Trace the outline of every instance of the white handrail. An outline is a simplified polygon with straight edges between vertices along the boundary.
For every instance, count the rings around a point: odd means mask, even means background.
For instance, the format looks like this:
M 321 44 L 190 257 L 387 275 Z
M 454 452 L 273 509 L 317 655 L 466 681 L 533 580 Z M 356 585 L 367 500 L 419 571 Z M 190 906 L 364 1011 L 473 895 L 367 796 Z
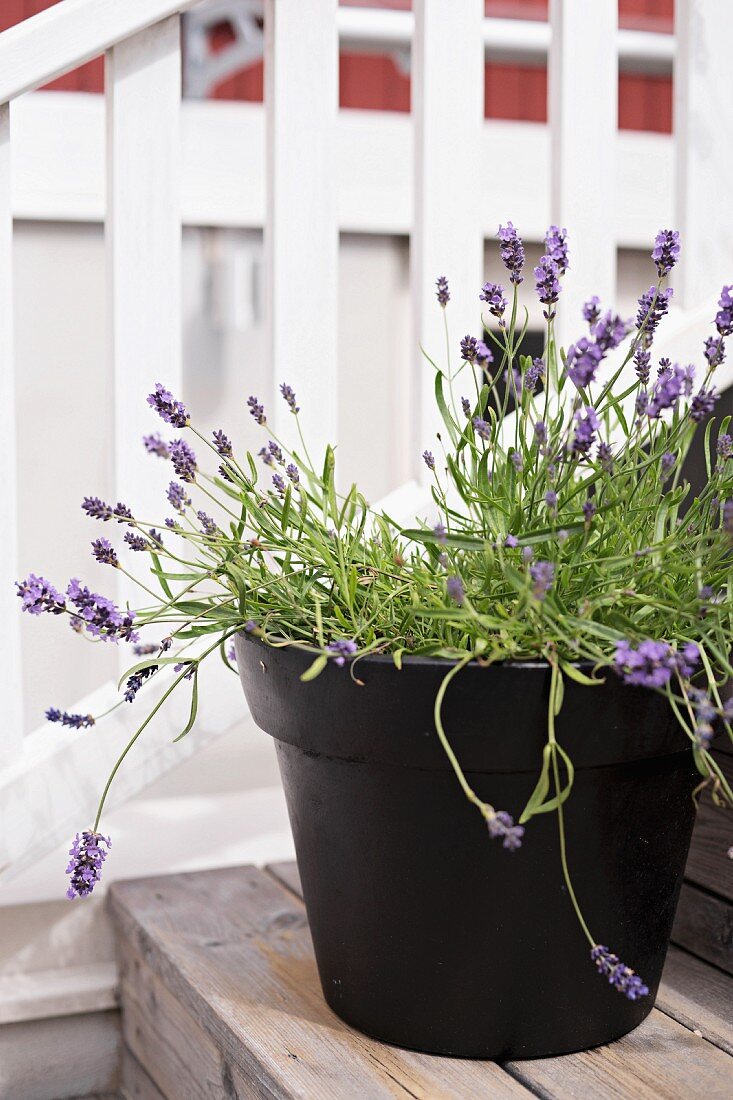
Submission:
M 21 22 L 0 35 L 0 103 L 9 101 L 56 78 L 99 55 L 118 42 L 173 14 L 193 7 L 197 0 L 62 0 L 50 8 Z M 359 48 L 409 47 L 414 29 L 414 13 L 379 9 L 339 8 L 338 27 L 342 43 Z M 489 18 L 482 21 L 482 33 L 488 57 L 543 61 L 549 52 L 551 32 L 548 22 Z M 629 64 L 651 71 L 670 71 L 675 55 L 675 38 L 662 33 L 619 30 L 617 43 L 621 68 Z
M 0 104 L 7 102 L 56 78 L 105 52 L 108 48 L 169 16 L 192 7 L 198 0 L 61 0 L 61 2 L 23 21 L 0 35 Z

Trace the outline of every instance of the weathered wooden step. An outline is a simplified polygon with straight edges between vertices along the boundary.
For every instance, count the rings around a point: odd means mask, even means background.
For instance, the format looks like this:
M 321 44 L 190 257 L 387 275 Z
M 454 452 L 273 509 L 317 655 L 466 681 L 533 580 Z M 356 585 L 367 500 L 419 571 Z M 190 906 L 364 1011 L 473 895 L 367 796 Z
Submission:
M 411 1097 L 426 1100 L 458 1100 L 545 1097 L 641 1098 L 726 1097 L 730 1094 L 733 1040 L 725 999 L 733 987 L 733 981 L 677 950 L 657 1008 L 635 1033 L 598 1050 L 564 1057 L 506 1064 L 434 1057 L 390 1047 L 364 1037 L 337 1019 L 322 999 L 295 865 L 287 864 L 264 870 L 246 867 L 115 884 L 109 898 L 118 933 L 124 1040 L 131 1055 L 128 1094 L 141 1100 L 225 1100 L 259 1098 L 321 1100 L 379 1100 Z M 710 1002 L 705 1001 L 708 971 L 717 979 Z

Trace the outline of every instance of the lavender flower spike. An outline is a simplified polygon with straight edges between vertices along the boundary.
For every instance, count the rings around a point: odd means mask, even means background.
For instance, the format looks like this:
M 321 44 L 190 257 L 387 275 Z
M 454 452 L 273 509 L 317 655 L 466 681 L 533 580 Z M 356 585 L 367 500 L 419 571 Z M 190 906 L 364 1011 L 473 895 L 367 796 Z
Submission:
M 212 436 L 214 446 L 220 456 L 225 457 L 231 457 L 233 453 L 232 445 L 225 433 L 221 430 L 215 430 Z
M 634 1001 L 647 995 L 650 991 L 637 974 L 619 960 L 618 956 L 610 952 L 609 948 L 602 945 L 594 945 L 590 953 L 599 973 L 606 977 L 613 986 L 630 1000 Z
M 679 237 L 679 232 L 672 230 L 660 230 L 656 236 L 654 249 L 652 253 L 652 258 L 656 266 L 659 277 L 663 278 L 667 276 L 675 265 L 679 257 L 680 250 Z
M 343 667 L 346 662 L 356 654 L 358 648 L 355 641 L 348 639 L 337 639 L 327 645 L 327 649 L 334 663 L 339 667 Z
M 569 266 L 567 236 L 567 231 L 565 228 L 561 229 L 555 225 L 551 225 L 548 229 L 544 238 L 545 250 L 546 255 L 556 263 L 560 275 L 564 275 Z
M 733 285 L 723 286 L 718 304 L 718 312 L 715 318 L 715 323 L 718 331 L 721 336 L 727 336 L 733 334 Z
M 561 288 L 559 279 L 560 271 L 555 261 L 549 255 L 543 255 L 534 271 L 537 295 L 541 303 L 548 307 L 554 305 L 558 300 Z M 555 310 L 549 309 L 544 312 L 548 319 L 554 318 Z
M 118 569 L 120 563 L 116 553 L 109 541 L 105 537 L 100 537 L 92 542 L 92 553 L 95 560 L 102 564 L 108 564 Z
M 143 444 L 147 452 L 162 458 L 169 458 L 170 450 L 168 443 L 161 437 L 160 433 L 143 436 Z
M 555 568 L 554 564 L 548 561 L 540 560 L 530 566 L 530 573 L 533 584 L 533 594 L 535 598 L 540 601 L 544 600 L 554 581 L 555 573 Z
M 296 404 L 296 397 L 294 392 L 290 385 L 282 383 L 279 388 L 282 396 L 288 405 L 292 413 L 296 415 L 299 413 L 300 409 Z
M 63 597 L 50 582 L 44 578 L 31 573 L 23 582 L 16 582 L 17 595 L 22 601 L 22 611 L 36 616 L 43 613 L 60 614 L 65 611 L 66 605 Z
M 503 286 L 492 282 L 486 282 L 479 295 L 479 299 L 486 302 L 489 306 L 489 310 L 496 318 L 501 319 L 507 307 L 507 300 L 505 296 Z
M 103 850 L 102 844 L 109 850 L 111 846 L 110 838 L 89 830 L 84 830 L 81 836 L 77 833 L 69 851 L 70 859 L 66 872 L 71 878 L 67 894 L 68 899 L 90 895 L 101 876 L 102 865 L 109 852 Z
M 435 469 L 435 461 L 433 453 L 428 450 L 424 450 L 422 457 L 426 465 L 431 471 Z
M 180 479 L 187 483 L 195 482 L 197 470 L 197 462 L 195 453 L 185 440 L 179 439 L 172 442 L 170 447 L 171 459 L 175 472 Z
M 447 279 L 443 274 L 436 279 L 436 294 L 437 300 L 441 307 L 445 308 L 450 298 L 449 288 Z
M 91 715 L 72 714 L 53 707 L 46 710 L 45 714 L 46 720 L 52 723 L 58 723 L 66 727 L 76 729 L 89 728 L 95 725 L 95 718 Z
M 590 341 L 587 337 L 583 337 L 567 349 L 566 366 L 568 376 L 579 389 L 587 387 L 595 378 L 596 371 L 603 358 L 603 351 L 597 344 Z
M 254 419 L 260 425 L 266 424 L 266 419 L 264 406 L 259 403 L 257 397 L 251 395 L 247 400 L 247 404 Z
M 594 295 L 585 302 L 582 308 L 582 314 L 585 321 L 592 327 L 598 320 L 600 316 L 600 298 Z
M 500 243 L 500 253 L 501 259 L 510 274 L 510 280 L 515 286 L 523 281 L 522 271 L 525 260 L 525 253 L 522 241 L 511 221 L 505 226 L 499 226 L 498 235 Z
M 459 606 L 463 604 L 465 597 L 465 593 L 463 583 L 460 577 L 456 575 L 452 575 L 447 578 L 446 585 L 446 590 L 449 597 Z
M 494 839 L 501 838 L 503 847 L 511 852 L 521 847 L 523 834 L 525 830 L 523 826 L 514 824 L 514 818 L 506 811 L 496 811 L 487 817 L 487 823 L 490 837 Z
M 170 392 L 160 383 L 156 383 L 154 392 L 149 395 L 147 399 L 148 404 L 159 414 L 164 421 L 180 428 L 186 427 L 189 422 L 189 415 L 184 405 L 179 401 L 175 400 Z
M 460 342 L 461 359 L 467 362 L 472 363 L 476 361 L 478 352 L 478 342 L 475 336 L 467 335 Z

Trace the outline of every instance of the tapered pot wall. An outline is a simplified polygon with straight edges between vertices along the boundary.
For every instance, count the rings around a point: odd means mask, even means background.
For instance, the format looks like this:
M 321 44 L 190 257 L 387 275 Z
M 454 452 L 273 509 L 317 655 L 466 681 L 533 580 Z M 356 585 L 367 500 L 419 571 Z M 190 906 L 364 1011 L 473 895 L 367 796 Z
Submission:
M 388 657 L 360 660 L 354 674 L 332 664 L 311 684 L 299 681 L 313 657 L 295 647 L 277 650 L 242 635 L 235 641 L 241 679 L 255 722 L 275 738 L 320 978 L 327 1003 L 342 1019 L 371 1036 L 405 1047 L 454 1056 L 501 1059 L 547 1056 L 595 1046 L 621 1036 L 639 1024 L 652 1008 L 666 952 L 694 819 L 692 793 L 696 774 L 689 749 L 664 700 L 648 690 L 625 687 L 615 678 L 593 689 L 567 682 L 557 737 L 576 765 L 575 783 L 565 814 L 570 868 L 578 899 L 594 937 L 639 972 L 650 989 L 649 997 L 630 1003 L 597 974 L 562 880 L 556 814 L 539 815 L 529 823 L 521 849 L 510 853 L 489 837 L 480 813 L 465 800 L 434 732 L 433 703 L 448 664 L 430 660 L 409 661 L 398 672 Z M 546 731 L 549 674 L 546 664 L 469 665 L 451 683 L 443 709 L 446 731 L 474 789 L 482 798 L 518 817 L 536 783 Z

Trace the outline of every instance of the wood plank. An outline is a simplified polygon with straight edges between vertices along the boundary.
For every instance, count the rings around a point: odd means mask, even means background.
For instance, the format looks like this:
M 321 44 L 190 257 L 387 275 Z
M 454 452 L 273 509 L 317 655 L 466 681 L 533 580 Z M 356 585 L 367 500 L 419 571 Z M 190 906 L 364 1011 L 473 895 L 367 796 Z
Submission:
M 58 1100 L 114 1092 L 118 1082 L 117 1074 L 120 1044 L 120 1019 L 117 1010 L 3 1025 L 0 1029 L 0 1097 L 9 1100 Z
M 672 933 L 672 942 L 728 972 L 733 974 L 733 904 L 713 894 L 708 893 L 690 883 L 684 883 Z
M 729 810 L 715 806 L 708 794 L 704 793 L 701 799 L 685 873 L 686 879 L 713 892 L 729 901 L 733 901 L 733 859 L 727 853 L 733 850 L 733 813 Z M 714 756 L 729 783 L 733 784 L 733 757 L 727 753 L 715 751 Z
M 0 665 L 3 669 L 4 682 L 10 687 L 4 694 L 8 712 L 3 723 L 3 736 L 0 740 L 0 760 L 10 759 L 21 750 L 23 734 L 23 699 L 21 685 L 21 626 L 14 582 L 18 579 L 17 564 L 17 470 L 15 381 L 15 363 L 13 345 L 13 227 L 11 201 L 11 166 L 10 105 L 0 103 L 0 496 L 9 526 L 0 542 L 0 612 L 4 624 L 0 644 Z
M 404 465 L 426 484 L 433 479 L 419 456 L 425 448 L 436 450 L 435 435 L 443 426 L 434 400 L 434 370 L 420 351 L 420 345 L 443 371 L 447 368 L 445 321 L 449 329 L 451 367 L 455 370 L 460 363 L 459 342 L 465 334 L 481 336 L 481 304 L 478 297 L 483 281 L 483 241 L 481 236 L 482 174 L 472 158 L 480 147 L 483 122 L 484 61 L 481 34 L 483 3 L 479 0 L 416 0 L 411 89 L 414 132 L 414 215 L 410 246 L 410 274 L 412 305 L 413 392 L 405 391 L 404 405 L 413 410 L 414 429 L 405 433 Z M 447 277 L 452 298 L 444 314 L 435 299 L 435 279 L 442 274 Z M 494 209 L 490 234 L 495 236 L 500 221 L 517 218 L 513 202 L 511 208 Z M 473 381 L 465 370 L 459 383 L 473 400 Z
M 123 1046 L 121 1060 L 119 1100 L 167 1100 L 128 1048 Z
M 568 230 L 570 254 L 570 273 L 563 285 L 556 325 L 559 341 L 565 345 L 580 334 L 582 303 L 593 294 L 599 295 L 606 309 L 615 304 L 617 242 L 609 228 L 609 214 L 615 207 L 614 177 L 616 172 L 618 63 L 617 58 L 617 0 L 598 0 L 593 5 L 593 17 L 589 20 L 587 0 L 550 0 L 551 42 L 548 63 L 548 99 L 551 134 L 551 181 L 553 221 Z
M 335 444 L 337 435 L 338 359 L 337 351 L 338 275 L 338 234 L 336 188 L 336 124 L 338 104 L 338 69 L 337 0 L 267 0 L 265 11 L 265 80 L 267 199 L 265 235 L 267 335 L 272 397 L 265 401 L 267 414 L 279 436 L 299 447 L 290 411 L 276 388 L 284 381 L 292 386 L 307 419 L 309 447 L 318 468 L 327 443 Z
M 657 1008 L 733 1056 L 733 980 L 721 971 L 673 946 L 669 950 L 656 1003 Z
M 591 1050 L 560 1057 L 509 1063 L 507 1067 L 518 1079 L 546 1099 L 611 1100 L 678 1100 L 682 1097 L 704 1097 L 708 1100 L 727 1100 L 730 1095 L 730 1082 L 733 1065 L 730 1056 L 655 1008 L 639 1027 L 614 1043 Z
M 265 869 L 269 873 L 278 881 L 284 885 L 293 893 L 297 896 L 302 899 L 303 895 L 301 882 L 297 863 L 293 861 L 287 861 L 267 865 Z
M 230 1076 L 240 1078 L 258 1096 L 300 1096 L 331 1100 L 353 1097 L 370 1100 L 409 1096 L 433 1100 L 526 1097 L 526 1090 L 496 1064 L 456 1059 L 438 1059 L 385 1046 L 351 1029 L 332 1013 L 322 998 L 303 904 L 265 872 L 249 867 L 114 884 L 110 891 L 111 910 L 117 927 L 124 965 L 134 965 L 136 956 L 168 994 L 213 1043 Z M 159 1011 L 159 990 L 140 1004 L 140 1030 L 163 1027 L 169 1010 Z M 143 1066 L 159 1085 L 160 1062 L 166 1048 L 157 1043 Z M 142 1046 L 133 1052 L 141 1059 Z M 123 990 L 123 1010 L 128 1008 Z

